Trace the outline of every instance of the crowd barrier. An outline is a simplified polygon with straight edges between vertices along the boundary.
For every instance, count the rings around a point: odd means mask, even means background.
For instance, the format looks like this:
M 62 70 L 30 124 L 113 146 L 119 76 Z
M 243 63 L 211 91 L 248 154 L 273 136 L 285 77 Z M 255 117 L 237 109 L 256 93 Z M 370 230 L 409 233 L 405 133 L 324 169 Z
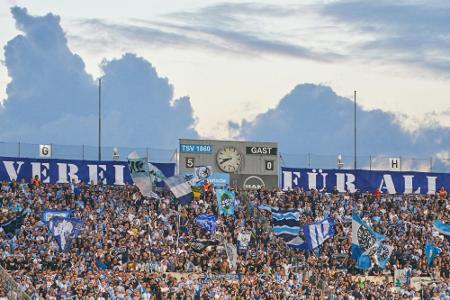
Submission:
M 4 268 L 0 266 L 0 287 L 6 295 L 10 300 L 31 300 L 32 298 L 22 289 L 21 285 L 16 282 L 8 273 Z

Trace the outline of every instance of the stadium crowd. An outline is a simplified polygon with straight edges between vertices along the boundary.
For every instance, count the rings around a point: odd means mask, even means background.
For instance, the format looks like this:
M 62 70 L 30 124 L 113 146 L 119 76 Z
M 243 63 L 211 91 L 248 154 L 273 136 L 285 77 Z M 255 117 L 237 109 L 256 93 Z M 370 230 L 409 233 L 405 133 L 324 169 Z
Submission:
M 0 225 L 16 217 L 20 222 L 14 230 L 0 228 L 0 265 L 36 299 L 278 299 L 450 299 L 450 247 L 448 238 L 433 231 L 432 223 L 437 217 L 449 224 L 450 204 L 448 196 L 441 191 L 435 195 L 389 195 L 379 192 L 346 194 L 333 191 L 272 190 L 236 191 L 235 215 L 219 216 L 213 186 L 206 188 L 198 199 L 181 208 L 169 192 L 159 192 L 160 199 L 143 197 L 135 186 L 108 186 L 83 183 L 61 184 L 47 184 L 34 179 L 29 182 L 2 182 L 0 189 Z M 312 223 L 326 216 L 334 217 L 336 235 L 323 243 L 319 251 L 301 251 L 290 249 L 272 234 L 270 211 L 257 207 L 271 207 L 279 210 L 294 209 L 300 211 L 302 224 Z M 362 217 L 376 231 L 386 235 L 386 243 L 394 247 L 386 269 L 374 265 L 368 272 L 357 269 L 351 257 L 351 213 L 355 205 Z M 72 216 L 83 221 L 84 227 L 67 252 L 62 252 L 42 218 L 45 209 L 71 210 Z M 417 288 L 410 284 L 395 285 L 391 279 L 396 269 L 409 269 L 413 277 L 431 276 L 434 281 Z M 223 241 L 239 246 L 238 236 L 248 232 L 252 238 L 246 248 L 239 247 L 236 265 L 230 264 Z M 217 228 L 211 233 L 198 225 L 194 220 L 201 213 L 214 214 L 217 218 Z M 429 240 L 443 251 L 435 258 L 431 267 L 427 267 L 423 246 Z M 383 279 L 373 283 L 365 276 L 376 276 Z M 0 298 L 6 292 L 0 290 Z

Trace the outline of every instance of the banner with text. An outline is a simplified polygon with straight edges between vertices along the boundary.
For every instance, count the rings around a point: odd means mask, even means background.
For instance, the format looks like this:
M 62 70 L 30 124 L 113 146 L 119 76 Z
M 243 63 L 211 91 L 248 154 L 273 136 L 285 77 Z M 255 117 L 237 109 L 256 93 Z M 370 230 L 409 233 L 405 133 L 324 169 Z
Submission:
M 0 157 L 0 181 L 10 181 L 14 179 L 18 181 L 22 179 L 28 182 L 37 175 L 40 179 L 42 183 L 67 183 L 80 180 L 86 183 L 92 182 L 95 184 L 100 183 L 112 185 L 121 185 L 133 183 L 127 163 L 120 161 L 91 161 L 71 160 L 49 159 L 36 159 L 18 158 Z M 152 163 L 153 166 L 159 169 L 164 176 L 169 177 L 174 175 L 175 171 L 175 163 Z M 164 183 L 154 180 L 157 186 Z
M 353 193 L 358 189 L 362 192 L 372 192 L 379 188 L 381 192 L 392 194 L 400 193 L 433 194 L 443 186 L 450 191 L 450 174 L 446 173 L 410 172 L 384 171 L 354 170 L 320 169 L 290 168 L 283 167 L 281 176 L 282 186 L 284 190 L 288 189 L 301 188 L 305 190 L 314 189 L 323 190 L 325 187 L 330 193 L 335 185 L 339 192 L 348 192 Z

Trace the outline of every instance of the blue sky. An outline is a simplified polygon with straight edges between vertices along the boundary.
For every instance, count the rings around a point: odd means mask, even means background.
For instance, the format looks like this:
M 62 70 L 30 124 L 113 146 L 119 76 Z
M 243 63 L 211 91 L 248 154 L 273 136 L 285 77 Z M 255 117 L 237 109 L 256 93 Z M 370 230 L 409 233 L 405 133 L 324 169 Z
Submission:
M 351 152 L 351 146 L 341 142 L 349 138 L 347 109 L 352 109 L 348 98 L 357 90 L 361 113 L 379 127 L 377 131 L 361 122 L 362 134 L 370 137 L 362 146 L 362 151 L 389 154 L 394 152 L 448 157 L 449 139 L 450 79 L 450 4 L 446 1 L 311 1 L 298 2 L 272 1 L 245 2 L 237 1 L 135 1 L 126 5 L 118 1 L 10 1 L 0 1 L 0 43 L 5 46 L 0 71 L 0 99 L 5 99 L 0 113 L 3 129 L 0 139 L 11 141 L 19 140 L 95 144 L 95 136 L 85 133 L 95 127 L 96 77 L 105 76 L 105 106 L 106 142 L 110 144 L 126 143 L 139 145 L 155 143 L 163 147 L 175 145 L 178 137 L 200 137 L 254 139 L 277 139 L 289 151 L 330 153 Z M 338 121 L 341 138 L 331 139 L 331 147 L 324 147 L 324 140 Z M 307 144 L 294 141 L 302 131 L 308 132 L 304 136 L 317 141 Z M 320 127 L 315 122 L 320 114 L 315 108 L 321 108 L 325 117 Z M 398 142 L 388 146 L 372 142 L 379 139 Z M 270 120 L 274 132 L 269 132 L 264 120 Z M 10 8 L 14 6 L 25 8 L 11 14 Z M 304 118 L 297 123 L 296 115 Z M 45 112 L 35 113 L 45 107 Z

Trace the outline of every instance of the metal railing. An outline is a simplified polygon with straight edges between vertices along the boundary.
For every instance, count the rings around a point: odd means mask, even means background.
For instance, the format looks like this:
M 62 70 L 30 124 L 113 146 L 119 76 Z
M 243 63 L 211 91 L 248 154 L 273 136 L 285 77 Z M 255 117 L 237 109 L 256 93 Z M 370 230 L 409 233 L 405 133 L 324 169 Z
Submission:
M 129 153 L 136 151 L 140 157 L 148 157 L 150 161 L 157 162 L 175 162 L 176 156 L 176 149 L 162 149 L 147 147 L 123 147 L 101 146 L 101 156 L 102 160 L 113 160 L 113 151 L 117 150 L 119 156 L 118 160 L 125 161 Z M 69 145 L 51 144 L 51 158 L 56 159 L 90 160 L 98 160 L 98 155 L 99 151 L 97 146 L 83 145 Z M 40 158 L 39 144 L 27 143 L 19 142 L 15 143 L 7 142 L 0 142 L 0 156 L 7 157 L 32 158 Z
M 16 282 L 6 270 L 1 266 L 0 267 L 0 286 L 4 293 L 9 298 L 7 299 L 16 300 L 31 300 L 32 298 L 25 292 L 20 284 Z
M 392 154 L 392 156 L 370 155 L 357 156 L 358 168 L 369 170 L 389 170 L 389 158 L 400 158 L 400 171 L 448 172 L 450 172 L 450 158 L 434 157 L 416 157 Z M 177 156 L 177 149 L 162 149 L 150 147 L 143 147 L 103 146 L 101 149 L 101 156 L 102 160 L 112 160 L 114 147 L 118 150 L 119 156 L 119 160 L 125 161 L 129 153 L 136 151 L 140 157 L 148 157 L 150 161 L 159 162 L 176 162 Z M 337 168 L 337 159 L 338 155 L 324 155 L 311 153 L 295 154 L 280 152 L 280 165 L 286 167 L 312 168 L 333 169 Z M 58 159 L 89 160 L 98 160 L 98 147 L 86 145 L 69 145 L 51 144 L 52 152 L 51 158 Z M 39 151 L 39 144 L 26 143 L 20 142 L 0 142 L 0 156 L 7 157 L 32 158 L 40 158 Z M 341 159 L 343 163 L 342 169 L 352 169 L 353 165 L 354 157 L 349 155 L 341 155 Z
M 357 156 L 357 163 L 358 169 L 373 170 L 390 170 L 390 158 L 398 158 L 400 162 L 400 166 L 399 171 L 411 171 L 434 172 L 450 172 L 450 159 L 445 159 L 434 157 L 417 157 L 397 155 L 388 156 L 374 155 L 367 155 L 363 156 Z M 334 169 L 338 168 L 338 155 L 323 155 L 310 153 L 302 154 L 294 154 L 280 153 L 280 165 L 287 167 Z M 354 157 L 349 155 L 341 155 L 342 169 L 353 169 L 354 163 Z

